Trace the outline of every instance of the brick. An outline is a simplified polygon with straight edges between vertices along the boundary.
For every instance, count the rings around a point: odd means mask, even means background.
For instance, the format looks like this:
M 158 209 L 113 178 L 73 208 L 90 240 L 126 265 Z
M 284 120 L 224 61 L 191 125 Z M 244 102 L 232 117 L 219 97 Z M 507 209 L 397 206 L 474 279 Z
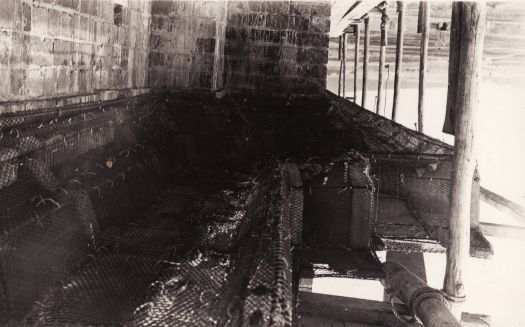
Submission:
M 81 0 L 80 7 L 80 12 L 86 14 L 90 14 L 91 12 L 92 0 Z
M 291 1 L 290 4 L 290 14 L 292 15 L 296 15 L 308 17 L 310 16 L 312 3 L 311 2 Z
M 48 23 L 49 33 L 52 36 L 56 36 L 60 35 L 60 12 L 56 10 L 52 9 L 50 9 L 49 14 L 49 19 Z
M 22 22 L 23 30 L 26 31 L 31 31 L 31 5 L 27 4 L 28 3 L 23 3 L 22 6 Z
M 170 0 L 153 0 L 151 4 L 151 13 L 154 14 L 165 14 L 172 13 L 173 7 L 173 2 Z
M 73 37 L 73 14 L 63 13 L 61 15 L 61 32 L 60 34 L 65 37 Z
M 4 66 L 5 67 L 8 65 L 9 61 L 9 53 L 11 49 L 12 39 L 12 32 L 4 31 L 0 31 L 0 66 Z
M 320 64 L 323 63 L 327 63 L 328 59 L 328 50 L 326 49 L 322 49 L 309 48 L 305 49 L 300 49 L 298 53 L 297 60 L 299 62 L 303 62 L 316 63 Z
M 46 8 L 39 7 L 35 7 L 33 8 L 32 23 L 32 29 L 35 33 L 40 34 L 47 35 L 48 33 L 48 9 Z
M 29 64 L 28 50 L 29 40 L 30 36 L 25 36 L 22 34 L 17 33 L 13 33 L 12 41 L 11 50 L 10 62 L 11 66 L 21 65 L 21 64 L 25 65 Z
M 309 18 L 307 18 L 303 16 L 290 16 L 289 19 L 288 28 L 297 31 L 307 31 L 309 27 L 310 22 Z
M 44 92 L 44 75 L 43 75 L 41 70 L 39 69 L 31 69 L 27 71 L 26 82 L 28 92 L 26 93 L 31 97 L 39 97 L 43 96 Z
M 276 14 L 274 15 L 268 15 L 266 19 L 266 27 L 273 29 L 279 29 L 277 30 L 288 29 L 289 17 L 290 16 L 281 14 Z
M 211 53 L 213 54 L 215 50 L 215 43 L 216 43 L 214 38 L 198 38 L 197 41 L 197 52 L 206 53 Z
M 56 39 L 53 45 L 53 64 L 58 66 L 63 65 L 67 66 L 72 64 L 73 60 L 74 51 L 74 47 L 72 42 Z
M 3 0 L 1 1 L 0 2 L 0 28 L 12 29 L 13 28 L 15 13 L 15 0 Z
M 30 41 L 28 48 L 28 57 L 31 65 L 32 64 L 43 66 L 53 65 L 53 40 L 48 38 L 43 39 L 39 37 L 35 36 L 31 36 L 29 41 Z
M 0 99 L 7 99 L 10 93 L 9 94 L 10 88 L 9 89 L 10 78 L 10 71 L 6 68 L 0 68 Z
M 25 93 L 25 85 L 26 73 L 25 69 L 13 69 L 11 72 L 10 77 L 11 85 L 10 83 L 11 89 L 11 94 L 16 96 L 17 95 L 24 95 Z
M 249 32 L 249 37 L 251 41 L 256 42 L 267 42 L 280 43 L 284 36 L 286 35 L 285 31 L 261 30 L 257 29 L 251 29 Z
M 315 16 L 310 19 L 310 30 L 315 32 L 322 33 L 328 33 L 330 29 L 330 17 L 323 17 Z
M 52 96 L 56 93 L 57 83 L 57 77 L 56 70 L 53 68 L 47 68 L 45 71 L 43 86 L 43 92 L 46 97 Z

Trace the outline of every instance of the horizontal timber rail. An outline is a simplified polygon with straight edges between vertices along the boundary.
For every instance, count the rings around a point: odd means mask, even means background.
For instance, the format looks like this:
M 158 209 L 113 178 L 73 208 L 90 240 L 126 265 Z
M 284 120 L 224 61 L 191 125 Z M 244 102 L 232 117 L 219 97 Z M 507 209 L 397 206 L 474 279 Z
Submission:
M 411 313 L 419 318 L 425 327 L 451 326 L 460 327 L 461 325 L 447 307 L 446 300 L 439 290 L 429 287 L 424 281 L 401 265 L 393 262 L 386 262 L 382 265 L 385 271 L 385 279 L 387 291 L 390 292 L 407 305 Z

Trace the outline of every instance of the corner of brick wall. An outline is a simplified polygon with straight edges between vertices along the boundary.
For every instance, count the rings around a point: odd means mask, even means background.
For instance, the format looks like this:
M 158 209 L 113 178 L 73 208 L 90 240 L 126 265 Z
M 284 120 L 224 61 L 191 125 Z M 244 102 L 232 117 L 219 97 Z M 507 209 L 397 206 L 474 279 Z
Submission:
M 327 70 L 330 17 L 331 5 L 329 1 L 230 1 L 228 5 L 228 18 L 226 32 L 226 44 L 225 48 L 227 89 L 232 93 L 244 92 L 262 95 L 280 96 L 295 95 L 317 95 L 325 91 Z

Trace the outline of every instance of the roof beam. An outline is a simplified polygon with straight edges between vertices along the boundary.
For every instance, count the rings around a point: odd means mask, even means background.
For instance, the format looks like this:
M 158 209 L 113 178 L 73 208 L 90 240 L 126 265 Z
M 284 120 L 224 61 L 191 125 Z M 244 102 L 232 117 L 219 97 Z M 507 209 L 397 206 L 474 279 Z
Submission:
M 335 37 L 341 35 L 348 25 L 361 19 L 369 12 L 383 1 L 371 0 L 365 0 L 352 2 L 345 0 L 334 0 L 332 7 L 332 12 L 330 34 L 331 37 Z

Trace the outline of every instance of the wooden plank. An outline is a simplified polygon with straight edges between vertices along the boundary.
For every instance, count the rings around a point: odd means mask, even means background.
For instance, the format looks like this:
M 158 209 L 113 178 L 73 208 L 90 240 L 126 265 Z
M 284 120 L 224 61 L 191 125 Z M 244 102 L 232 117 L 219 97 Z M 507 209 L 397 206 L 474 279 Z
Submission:
M 304 292 L 299 292 L 299 301 L 298 312 L 301 317 L 306 316 L 311 317 L 332 319 L 337 321 L 361 323 L 372 325 L 389 326 L 396 325 L 400 322 L 393 313 L 391 305 L 383 302 L 346 297 Z M 408 311 L 405 305 L 395 304 L 396 311 L 401 315 L 408 318 Z
M 497 194 L 485 188 L 480 187 L 480 196 L 482 200 L 494 207 L 500 210 L 513 216 L 517 220 L 525 224 L 525 208 L 520 205 Z
M 486 4 L 481 2 L 461 2 L 462 8 L 460 21 L 462 25 L 461 32 L 460 58 L 458 67 L 449 67 L 449 69 L 458 69 L 458 85 L 456 106 L 457 118 L 455 129 L 455 149 L 453 159 L 453 170 L 451 182 L 449 241 L 445 279 L 443 288 L 449 298 L 454 299 L 465 298 L 463 274 L 463 266 L 469 255 L 470 243 L 470 221 L 472 182 L 477 158 L 475 148 L 476 127 L 478 107 L 479 77 L 481 73 L 482 54 L 485 26 Z
M 503 225 L 499 224 L 487 223 L 481 223 L 480 226 L 482 231 L 484 235 L 493 236 L 512 239 L 525 240 L 525 227 L 519 226 Z
M 403 48 L 404 38 L 404 1 L 397 1 L 398 21 L 397 39 L 396 50 L 395 74 L 394 87 L 393 103 L 392 112 L 392 120 L 396 121 L 396 117 L 399 100 L 400 87 L 402 66 Z
M 362 89 L 362 93 L 361 106 L 366 109 L 367 103 L 367 92 L 368 70 L 368 64 L 370 55 L 369 50 L 370 39 L 370 35 L 369 16 L 364 19 L 365 30 L 364 34 L 364 49 L 363 68 Z
M 371 0 L 354 1 L 342 0 L 336 0 L 332 1 L 331 16 L 330 36 L 335 37 L 342 34 L 345 29 L 351 24 L 361 19 L 383 1 Z

